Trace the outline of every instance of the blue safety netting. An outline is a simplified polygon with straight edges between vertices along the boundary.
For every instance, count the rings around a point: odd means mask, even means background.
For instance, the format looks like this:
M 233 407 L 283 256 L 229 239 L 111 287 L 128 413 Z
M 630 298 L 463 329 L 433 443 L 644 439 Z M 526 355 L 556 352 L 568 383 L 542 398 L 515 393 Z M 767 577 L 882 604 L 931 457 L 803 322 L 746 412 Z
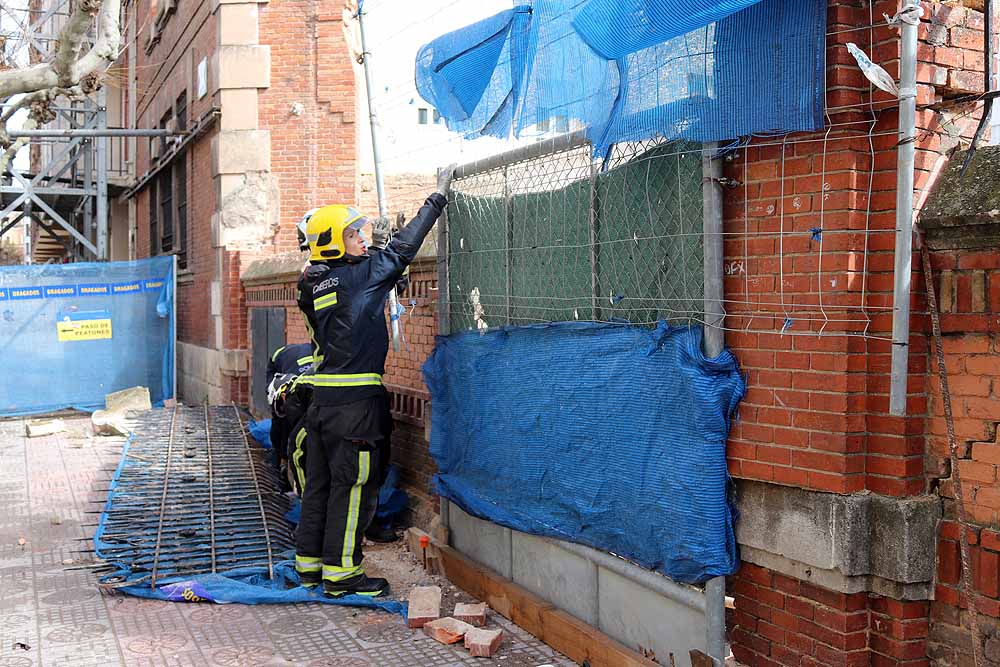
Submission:
M 450 129 L 467 137 L 520 135 L 554 119 L 560 126 L 585 128 L 597 155 L 603 155 L 611 144 L 657 137 L 709 142 L 756 134 L 816 130 L 823 125 L 826 3 L 821 0 L 536 0 L 432 40 L 419 51 L 416 60 L 416 85 L 422 97 L 438 109 Z
M 155 405 L 174 395 L 175 334 L 174 329 L 174 257 L 160 257 L 128 262 L 6 266 L 0 268 L 0 372 L 0 417 L 50 412 L 68 407 L 89 410 L 105 407 L 105 394 L 136 386 L 146 386 Z
M 662 322 L 655 330 L 610 324 L 566 322 L 443 336 L 423 369 L 435 409 L 430 451 L 438 464 L 437 491 L 472 515 L 521 531 L 580 543 L 611 552 L 685 583 L 733 573 L 738 566 L 725 453 L 729 424 L 746 388 L 734 356 L 727 350 L 712 360 L 701 354 L 701 328 L 674 328 Z
M 141 573 L 133 572 L 127 563 L 115 559 L 116 544 L 105 539 L 107 519 L 117 499 L 127 501 L 131 494 L 118 487 L 122 472 L 130 465 L 145 466 L 147 462 L 129 459 L 130 437 L 125 444 L 119 464 L 111 480 L 108 496 L 93 539 L 96 557 L 119 568 L 114 573 L 101 577 L 101 583 L 114 586 L 117 591 L 131 596 L 169 601 L 256 604 L 287 604 L 308 602 L 374 608 L 406 616 L 407 603 L 389 599 L 374 599 L 368 596 L 352 595 L 339 598 L 327 598 L 320 590 L 303 588 L 295 570 L 294 553 L 281 554 L 284 560 L 274 563 L 272 579 L 266 567 L 242 567 L 209 574 L 164 576 L 155 587 L 150 586 L 146 577 Z M 208 523 L 207 514 L 202 519 L 192 518 L 192 527 Z

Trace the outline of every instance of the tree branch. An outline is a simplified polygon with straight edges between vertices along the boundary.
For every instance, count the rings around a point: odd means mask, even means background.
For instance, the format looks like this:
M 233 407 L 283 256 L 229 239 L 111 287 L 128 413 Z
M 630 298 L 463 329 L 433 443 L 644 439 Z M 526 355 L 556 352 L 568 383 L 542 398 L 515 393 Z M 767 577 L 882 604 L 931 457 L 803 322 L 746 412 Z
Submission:
M 81 0 L 60 34 L 59 45 L 53 61 L 19 69 L 0 71 L 0 99 L 23 93 L 30 93 L 57 87 L 68 88 L 79 84 L 90 75 L 107 69 L 116 59 L 121 48 L 120 7 L 118 0 Z M 84 56 L 80 54 L 95 16 L 97 37 L 94 45 Z

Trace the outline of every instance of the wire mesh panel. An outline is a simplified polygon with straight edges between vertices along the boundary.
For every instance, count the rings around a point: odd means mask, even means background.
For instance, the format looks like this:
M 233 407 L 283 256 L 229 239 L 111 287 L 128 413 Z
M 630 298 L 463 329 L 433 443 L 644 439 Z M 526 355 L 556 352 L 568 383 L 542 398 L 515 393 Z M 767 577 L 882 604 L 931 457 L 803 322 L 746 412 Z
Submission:
M 679 142 L 649 142 L 616 147 L 603 162 L 593 162 L 591 145 L 583 143 L 537 156 L 510 160 L 456 179 L 449 215 L 448 255 L 451 329 L 456 330 L 559 321 L 611 321 L 646 324 L 661 320 L 686 323 L 703 310 L 702 167 L 700 146 Z

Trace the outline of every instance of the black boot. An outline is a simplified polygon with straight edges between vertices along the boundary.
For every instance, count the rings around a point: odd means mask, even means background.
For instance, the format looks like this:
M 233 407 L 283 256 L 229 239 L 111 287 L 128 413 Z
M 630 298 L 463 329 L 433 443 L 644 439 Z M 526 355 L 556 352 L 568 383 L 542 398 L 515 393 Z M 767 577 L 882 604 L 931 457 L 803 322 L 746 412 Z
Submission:
M 302 586 L 308 588 L 313 588 L 319 585 L 322 580 L 321 572 L 297 572 Z
M 373 542 L 380 543 L 391 543 L 397 541 L 399 538 L 394 529 L 389 525 L 380 524 L 374 521 L 368 527 L 365 532 L 365 537 Z
M 363 574 L 338 582 L 324 581 L 324 593 L 329 597 L 340 597 L 355 594 L 376 597 L 389 593 L 389 582 L 383 578 L 370 578 Z

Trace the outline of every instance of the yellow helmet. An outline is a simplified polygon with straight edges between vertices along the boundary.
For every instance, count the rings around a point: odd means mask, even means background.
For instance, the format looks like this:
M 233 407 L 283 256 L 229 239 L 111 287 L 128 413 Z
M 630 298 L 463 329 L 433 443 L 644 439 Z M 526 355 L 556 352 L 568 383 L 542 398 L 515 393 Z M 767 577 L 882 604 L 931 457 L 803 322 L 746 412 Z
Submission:
M 345 205 L 329 205 L 319 209 L 309 217 L 306 227 L 306 235 L 310 251 L 310 261 L 324 261 L 336 259 L 344 256 L 345 252 L 343 238 L 344 231 L 350 228 L 361 230 L 368 222 L 367 218 L 355 208 Z

